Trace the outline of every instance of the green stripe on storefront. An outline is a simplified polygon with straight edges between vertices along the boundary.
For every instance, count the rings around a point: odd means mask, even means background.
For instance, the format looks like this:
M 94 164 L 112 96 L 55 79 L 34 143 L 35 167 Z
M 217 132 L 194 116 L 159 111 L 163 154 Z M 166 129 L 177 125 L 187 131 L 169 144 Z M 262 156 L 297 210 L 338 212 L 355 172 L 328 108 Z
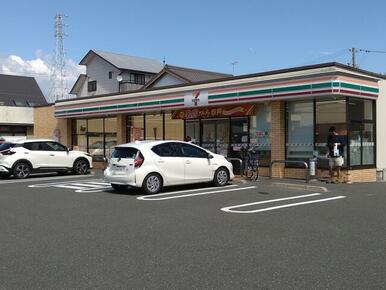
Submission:
M 380 91 L 376 88 L 368 87 L 364 86 L 356 85 L 340 82 L 326 82 L 324 83 L 320 83 L 308 85 L 300 85 L 288 87 L 283 87 L 277 88 L 256 90 L 250 91 L 236 92 L 221 94 L 213 95 L 209 95 L 208 98 L 209 100 L 220 99 L 225 99 L 229 98 L 247 96 L 251 95 L 268 94 L 299 91 L 315 89 L 332 88 L 336 88 L 341 87 L 363 91 L 378 93 Z
M 139 103 L 125 104 L 109 106 L 96 107 L 90 108 L 77 109 L 69 110 L 57 111 L 56 110 L 55 115 L 62 115 L 75 113 L 90 112 L 95 112 L 109 110 L 120 109 L 142 107 L 155 105 L 172 104 L 177 104 L 185 101 L 182 97 L 178 99 L 164 100 L 147 102 Z

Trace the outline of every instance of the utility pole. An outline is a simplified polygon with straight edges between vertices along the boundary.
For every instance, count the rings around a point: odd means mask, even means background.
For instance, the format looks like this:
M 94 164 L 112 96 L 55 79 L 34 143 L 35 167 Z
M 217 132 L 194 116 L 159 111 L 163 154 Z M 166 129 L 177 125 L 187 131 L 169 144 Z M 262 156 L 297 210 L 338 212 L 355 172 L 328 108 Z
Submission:
M 53 64 L 51 68 L 50 82 L 49 99 L 50 102 L 54 102 L 58 100 L 64 99 L 68 97 L 66 81 L 65 80 L 65 55 L 63 41 L 64 37 L 67 36 L 64 32 L 64 26 L 65 28 L 64 19 L 67 16 L 62 13 L 55 14 L 55 23 L 54 27 L 55 29 L 54 34 L 55 40 L 54 59 Z
M 355 68 L 356 68 L 360 67 L 356 64 L 356 53 L 359 51 L 354 47 L 348 50 L 351 52 L 352 56 L 352 61 L 350 65 Z

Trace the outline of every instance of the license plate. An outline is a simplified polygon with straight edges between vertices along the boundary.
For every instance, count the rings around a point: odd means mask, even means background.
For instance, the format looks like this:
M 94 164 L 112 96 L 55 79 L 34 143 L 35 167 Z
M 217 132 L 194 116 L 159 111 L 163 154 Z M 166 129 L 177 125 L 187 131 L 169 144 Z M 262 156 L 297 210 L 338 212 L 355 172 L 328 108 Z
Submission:
M 127 167 L 125 166 L 115 166 L 111 169 L 113 169 L 113 171 L 118 172 L 125 172 Z

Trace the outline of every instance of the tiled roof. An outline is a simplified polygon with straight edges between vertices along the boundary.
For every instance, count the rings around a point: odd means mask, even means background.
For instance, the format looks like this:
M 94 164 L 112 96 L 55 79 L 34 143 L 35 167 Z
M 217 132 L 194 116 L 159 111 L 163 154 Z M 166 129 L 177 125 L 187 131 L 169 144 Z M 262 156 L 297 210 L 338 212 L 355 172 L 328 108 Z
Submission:
M 158 80 L 165 74 L 169 73 L 177 77 L 187 84 L 192 83 L 213 80 L 227 78 L 232 77 L 232 75 L 223 73 L 208 71 L 190 68 L 182 67 L 171 65 L 165 65 L 163 70 L 159 72 L 156 76 L 145 85 L 145 88 L 148 88 Z
M 46 100 L 35 79 L 36 78 L 31 77 L 11 75 L 0 74 L 0 103 L 6 106 L 30 106 L 41 105 L 48 104 Z
M 163 67 L 163 65 L 160 61 L 152 59 L 140 57 L 121 54 L 109 52 L 98 50 L 90 50 L 86 55 L 80 62 L 81 65 L 87 65 L 92 55 L 97 55 L 117 68 L 123 70 L 131 70 L 144 72 L 157 73 L 161 71 Z
M 198 82 L 208 80 L 220 79 L 223 78 L 230 77 L 233 75 L 223 73 L 208 71 L 195 69 L 170 65 L 166 65 L 166 69 L 182 77 L 190 82 Z

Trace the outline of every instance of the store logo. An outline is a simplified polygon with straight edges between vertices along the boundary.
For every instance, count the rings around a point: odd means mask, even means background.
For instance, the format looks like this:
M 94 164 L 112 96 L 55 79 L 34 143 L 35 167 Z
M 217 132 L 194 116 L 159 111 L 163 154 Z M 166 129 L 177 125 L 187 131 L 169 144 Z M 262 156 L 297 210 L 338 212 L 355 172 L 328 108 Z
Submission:
M 184 99 L 184 103 L 185 107 L 196 107 L 207 106 L 208 104 L 208 91 L 204 90 L 194 90 L 196 91 L 192 91 L 185 94 Z
M 200 100 L 199 95 L 200 97 L 200 91 L 195 92 L 193 93 L 193 97 L 192 101 L 194 104 L 194 106 L 198 106 L 198 104 Z

